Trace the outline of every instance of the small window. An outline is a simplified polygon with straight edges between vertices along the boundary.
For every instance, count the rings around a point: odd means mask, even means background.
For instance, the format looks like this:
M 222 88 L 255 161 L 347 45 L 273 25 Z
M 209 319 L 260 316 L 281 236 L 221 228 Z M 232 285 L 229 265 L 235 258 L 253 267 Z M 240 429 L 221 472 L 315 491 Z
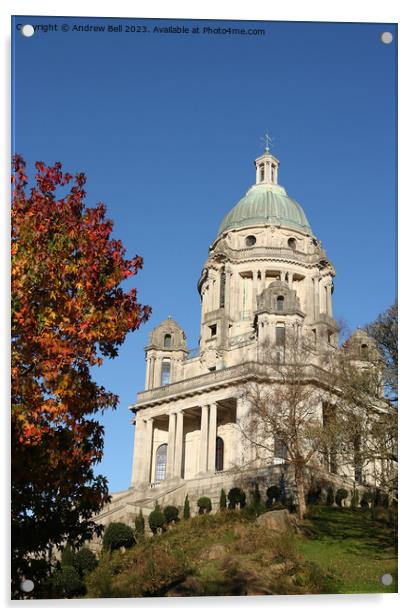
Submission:
M 215 324 L 210 326 L 209 325 L 210 334 L 212 338 L 216 336 L 217 334 L 217 325 Z
M 252 235 L 248 235 L 250 236 L 247 236 L 245 242 L 247 247 L 248 246 L 254 246 L 256 243 L 256 237 Z
M 288 245 L 292 250 L 296 250 L 296 242 L 295 238 L 289 238 L 288 241 Z
M 314 345 L 314 347 L 317 343 L 317 331 L 316 329 L 312 329 L 312 341 Z
M 271 168 L 271 181 L 274 182 L 275 180 L 275 169 L 276 169 L 275 165 L 272 165 Z
M 368 359 L 368 348 L 367 344 L 362 344 L 361 347 L 361 354 L 362 358 L 367 359 Z
M 217 436 L 216 441 L 216 449 L 215 470 L 218 471 L 222 471 L 224 467 L 224 442 L 222 438 Z
M 161 383 L 162 386 L 166 385 L 170 383 L 170 370 L 171 366 L 170 361 L 169 359 L 164 359 L 162 362 Z
M 265 175 L 264 172 L 264 166 L 262 163 L 260 166 L 260 181 L 263 182 L 264 180 Z
M 166 334 L 164 337 L 164 346 L 165 348 L 169 348 L 171 347 L 172 337 L 171 339 L 171 334 Z
M 284 309 L 284 297 L 282 296 L 278 296 L 276 300 L 276 310 L 279 311 L 283 311 Z

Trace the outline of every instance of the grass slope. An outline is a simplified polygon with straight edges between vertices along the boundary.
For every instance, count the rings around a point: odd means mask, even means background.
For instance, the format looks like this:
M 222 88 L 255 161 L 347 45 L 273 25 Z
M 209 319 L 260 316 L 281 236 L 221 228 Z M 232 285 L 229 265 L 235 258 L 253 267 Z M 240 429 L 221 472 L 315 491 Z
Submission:
M 88 597 L 208 596 L 238 595 L 396 592 L 396 584 L 387 588 L 378 581 L 382 573 L 391 573 L 396 580 L 396 532 L 387 525 L 387 520 L 372 521 L 370 512 L 321 508 L 316 510 L 303 524 L 304 534 L 279 536 L 273 531 L 256 526 L 254 515 L 248 511 L 212 514 L 181 521 L 163 534 L 150 538 L 125 552 L 103 553 L 98 568 L 87 577 Z
M 306 537 L 296 537 L 295 542 L 297 549 L 307 560 L 332 573 L 338 582 L 340 593 L 370 593 L 397 592 L 397 530 L 395 524 L 396 515 L 391 517 L 386 511 L 357 510 L 321 507 L 313 511 L 305 522 L 303 527 Z M 393 583 L 389 586 L 384 586 L 379 580 L 384 573 L 390 573 L 393 577 Z

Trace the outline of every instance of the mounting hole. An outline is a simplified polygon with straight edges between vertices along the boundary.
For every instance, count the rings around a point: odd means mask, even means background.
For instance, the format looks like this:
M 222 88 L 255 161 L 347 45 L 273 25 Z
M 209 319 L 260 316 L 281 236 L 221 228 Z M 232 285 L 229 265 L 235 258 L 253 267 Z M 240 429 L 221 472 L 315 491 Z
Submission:
M 33 591 L 34 587 L 34 583 L 33 581 L 29 579 L 26 579 L 22 581 L 20 587 L 23 592 L 27 592 L 28 593 Z
M 31 37 L 33 36 L 35 31 L 33 26 L 29 24 L 26 24 L 22 26 L 21 30 L 21 34 L 26 37 Z
M 381 576 L 381 583 L 386 586 L 390 586 L 392 584 L 393 580 L 393 578 L 391 574 L 390 573 L 386 573 Z
M 386 31 L 381 34 L 381 40 L 384 44 L 388 44 L 392 43 L 393 39 L 393 36 L 391 32 Z

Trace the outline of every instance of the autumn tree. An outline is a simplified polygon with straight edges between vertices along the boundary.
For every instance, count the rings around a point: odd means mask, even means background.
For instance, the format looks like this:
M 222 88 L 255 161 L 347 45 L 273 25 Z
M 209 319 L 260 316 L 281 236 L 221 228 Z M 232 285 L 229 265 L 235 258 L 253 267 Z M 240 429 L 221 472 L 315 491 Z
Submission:
M 138 303 L 135 289 L 125 291 L 120 284 L 142 268 L 142 257 L 126 259 L 123 244 L 112 237 L 113 222 L 106 217 L 106 206 L 85 207 L 85 175 L 63 173 L 60 162 L 50 167 L 38 161 L 34 185 L 29 191 L 25 163 L 19 155 L 13 158 L 13 189 L 11 237 L 12 267 L 12 399 L 11 418 L 12 464 L 12 585 L 17 589 L 23 576 L 35 581 L 48 571 L 51 551 L 67 542 L 77 548 L 101 529 L 90 520 L 109 500 L 107 481 L 102 475 L 94 475 L 93 467 L 102 459 L 104 431 L 96 415 L 117 405 L 117 396 L 96 383 L 91 376 L 91 369 L 102 364 L 104 357 L 114 358 L 127 333 L 136 329 L 149 316 L 150 308 Z

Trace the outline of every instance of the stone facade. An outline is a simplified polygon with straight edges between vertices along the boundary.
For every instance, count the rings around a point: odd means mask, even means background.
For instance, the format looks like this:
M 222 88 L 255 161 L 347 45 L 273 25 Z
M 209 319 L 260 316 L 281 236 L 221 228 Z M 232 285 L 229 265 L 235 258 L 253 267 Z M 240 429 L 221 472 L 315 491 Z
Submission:
M 308 368 L 317 388 L 321 387 L 321 358 L 338 347 L 338 328 L 333 316 L 332 299 L 335 270 L 320 243 L 313 234 L 302 209 L 277 182 L 279 161 L 267 151 L 256 160 L 256 183 L 223 221 L 218 235 L 211 246 L 198 283 L 201 305 L 200 345 L 196 352 L 189 352 L 184 331 L 170 316 L 152 331 L 146 349 L 145 388 L 131 408 L 135 433 L 131 488 L 124 493 L 114 494 L 112 502 L 96 519 L 104 523 L 115 520 L 131 521 L 140 508 L 147 515 L 155 503 L 181 505 L 187 493 L 194 507 L 198 496 L 207 495 L 217 504 L 221 488 L 227 490 L 235 485 L 249 485 L 253 478 L 252 469 L 248 471 L 252 450 L 243 441 L 238 425 L 249 409 L 242 393 L 245 383 L 276 378 L 260 360 L 260 348 L 267 342 L 283 349 L 286 331 L 294 327 L 312 340 L 315 350 L 313 362 Z M 266 486 L 271 477 L 287 473 L 283 460 L 276 460 L 273 467 L 256 465 L 255 478 Z M 348 346 L 364 361 L 371 346 L 361 333 L 352 337 Z

